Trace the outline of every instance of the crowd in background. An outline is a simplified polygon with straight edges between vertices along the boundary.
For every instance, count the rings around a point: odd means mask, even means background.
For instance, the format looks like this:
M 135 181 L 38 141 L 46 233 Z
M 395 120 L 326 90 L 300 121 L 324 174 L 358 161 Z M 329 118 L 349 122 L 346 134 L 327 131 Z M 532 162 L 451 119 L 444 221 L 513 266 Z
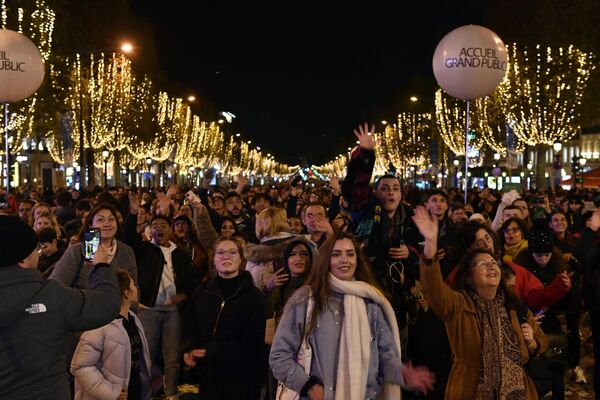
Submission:
M 353 153 L 344 181 L 304 182 L 296 176 L 283 185 L 250 186 L 241 174 L 234 188 L 212 185 L 208 175 L 200 187 L 137 188 L 109 187 L 86 192 L 69 189 L 21 190 L 0 193 L 0 294 L 3 303 L 0 319 L 0 398 L 147 399 L 159 395 L 174 399 L 181 383 L 198 384 L 200 399 L 273 399 L 297 393 L 301 398 L 322 399 L 398 398 L 401 389 L 406 399 L 475 399 L 564 398 L 565 381 L 587 382 L 581 362 L 581 325 L 590 324 L 595 357 L 600 351 L 600 210 L 600 192 L 593 190 L 500 192 L 486 188 L 472 188 L 465 201 L 460 190 L 421 190 L 404 185 L 395 175 L 372 177 L 375 155 L 371 131 L 362 127 L 355 132 L 360 144 Z M 88 228 L 100 228 L 102 245 L 93 260 L 84 259 L 82 241 Z M 594 392 L 600 396 L 600 365 L 594 368 Z M 57 392 L 58 379 L 70 383 L 70 397 L 64 386 Z M 62 301 L 32 300 L 49 293 Z M 27 339 L 36 330 L 35 347 Z

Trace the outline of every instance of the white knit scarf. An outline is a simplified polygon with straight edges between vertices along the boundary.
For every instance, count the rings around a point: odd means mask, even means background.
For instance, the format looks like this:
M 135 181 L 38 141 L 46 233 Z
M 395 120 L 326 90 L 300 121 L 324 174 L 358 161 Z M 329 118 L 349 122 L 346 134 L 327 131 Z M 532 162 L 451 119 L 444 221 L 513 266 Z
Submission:
M 383 295 L 374 287 L 365 282 L 359 281 L 342 281 L 330 273 L 329 278 L 330 286 L 334 291 L 344 294 L 343 306 L 344 310 L 344 318 L 341 331 L 339 350 L 335 400 L 363 400 L 365 397 L 368 374 L 371 340 L 372 336 L 376 334 L 371 332 L 364 299 L 371 299 L 381 307 L 392 332 L 399 354 L 401 350 L 399 333 L 394 312 L 391 305 Z M 382 399 L 389 400 L 397 400 L 401 398 L 400 386 L 385 383 Z

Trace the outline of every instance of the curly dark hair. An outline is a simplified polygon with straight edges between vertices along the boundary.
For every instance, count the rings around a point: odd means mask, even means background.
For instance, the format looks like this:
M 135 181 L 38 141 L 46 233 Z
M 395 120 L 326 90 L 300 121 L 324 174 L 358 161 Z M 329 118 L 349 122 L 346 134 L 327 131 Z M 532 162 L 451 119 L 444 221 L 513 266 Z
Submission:
M 505 268 L 509 268 L 514 273 L 511 267 L 504 263 L 495 256 L 497 255 L 482 248 L 477 248 L 468 251 L 462 259 L 458 266 L 458 269 L 453 287 L 455 290 L 464 291 L 468 293 L 475 293 L 474 289 L 468 282 L 471 276 L 475 258 L 478 254 L 487 254 L 491 256 L 499 262 L 502 276 L 506 275 L 502 272 Z M 506 310 L 518 310 L 521 304 L 521 301 L 506 286 L 504 279 L 501 279 L 498 289 L 504 291 L 505 303 Z

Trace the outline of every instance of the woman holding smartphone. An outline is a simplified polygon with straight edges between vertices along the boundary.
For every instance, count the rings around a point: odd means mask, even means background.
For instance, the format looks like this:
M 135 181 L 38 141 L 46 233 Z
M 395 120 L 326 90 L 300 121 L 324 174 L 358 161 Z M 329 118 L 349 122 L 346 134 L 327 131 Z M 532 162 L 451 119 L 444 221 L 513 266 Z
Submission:
M 99 204 L 88 214 L 79 237 L 81 243 L 68 247 L 63 256 L 55 265 L 54 269 L 49 278 L 56 280 L 68 287 L 87 289 L 88 283 L 88 274 L 90 262 L 85 259 L 86 244 L 84 240 L 87 232 L 91 230 L 100 230 L 100 244 L 110 256 L 108 262 L 112 268 L 125 270 L 130 273 L 137 284 L 137 267 L 134 253 L 131 247 L 117 239 L 120 235 L 121 230 L 120 223 L 121 219 L 115 207 L 109 204 Z

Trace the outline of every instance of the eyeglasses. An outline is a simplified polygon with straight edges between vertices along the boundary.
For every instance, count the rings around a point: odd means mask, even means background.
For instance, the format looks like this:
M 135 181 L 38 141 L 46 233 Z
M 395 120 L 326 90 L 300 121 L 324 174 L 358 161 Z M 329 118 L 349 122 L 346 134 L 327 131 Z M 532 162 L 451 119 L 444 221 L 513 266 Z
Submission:
M 479 269 L 500 268 L 501 265 L 499 261 L 495 260 L 486 261 L 482 260 L 481 260 L 474 264 L 474 269 Z
M 504 230 L 504 233 L 507 234 L 513 234 L 521 231 L 521 229 L 517 227 L 513 227 L 515 228 L 508 228 Z
M 479 239 L 478 238 L 477 242 L 480 247 L 486 247 L 486 245 L 493 242 L 493 241 L 490 235 L 488 234 L 484 234 L 486 235 Z
M 236 250 L 228 250 L 226 251 L 220 250 L 215 252 L 215 256 L 221 258 L 225 257 L 226 255 L 232 258 L 238 255 L 240 253 Z

